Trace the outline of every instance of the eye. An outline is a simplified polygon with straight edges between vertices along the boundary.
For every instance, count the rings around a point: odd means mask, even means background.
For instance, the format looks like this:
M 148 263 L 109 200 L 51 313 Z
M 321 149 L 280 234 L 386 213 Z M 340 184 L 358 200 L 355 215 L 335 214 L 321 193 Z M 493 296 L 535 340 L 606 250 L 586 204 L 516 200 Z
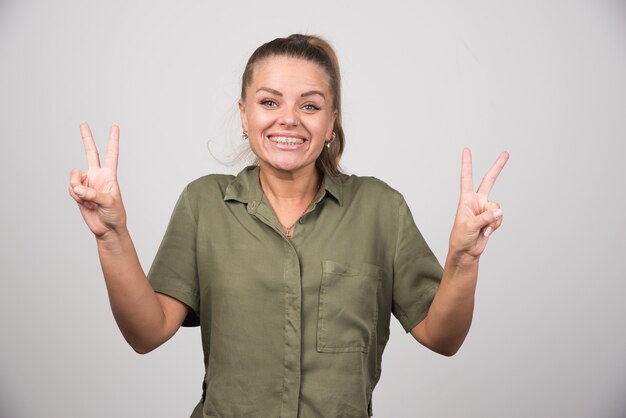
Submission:
M 271 108 L 276 107 L 277 105 L 277 104 L 274 100 L 270 99 L 265 99 L 260 102 L 260 104 L 266 107 Z
M 313 104 L 307 104 L 303 106 L 303 108 L 304 110 L 314 112 L 312 111 L 317 111 L 321 109 L 320 107 Z

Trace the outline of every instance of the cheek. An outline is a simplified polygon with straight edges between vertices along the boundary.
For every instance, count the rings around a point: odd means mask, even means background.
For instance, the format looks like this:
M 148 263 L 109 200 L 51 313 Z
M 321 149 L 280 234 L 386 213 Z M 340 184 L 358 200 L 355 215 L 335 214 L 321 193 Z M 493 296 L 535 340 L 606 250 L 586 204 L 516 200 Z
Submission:
M 325 137 L 330 136 L 334 128 L 333 119 L 331 118 L 327 118 L 320 122 L 319 126 L 319 130 Z
M 247 120 L 251 130 L 261 130 L 266 128 L 270 126 L 274 123 L 274 119 L 275 119 L 272 115 L 265 112 L 253 112 L 249 114 L 249 115 Z

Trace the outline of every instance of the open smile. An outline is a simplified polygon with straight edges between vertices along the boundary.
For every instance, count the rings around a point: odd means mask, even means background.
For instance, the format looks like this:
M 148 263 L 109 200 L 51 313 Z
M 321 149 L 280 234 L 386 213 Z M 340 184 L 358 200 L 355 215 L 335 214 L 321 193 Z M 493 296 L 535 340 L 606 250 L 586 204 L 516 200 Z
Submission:
M 300 137 L 286 136 L 274 135 L 270 135 L 266 138 L 271 142 L 275 144 L 293 146 L 303 144 L 306 140 Z

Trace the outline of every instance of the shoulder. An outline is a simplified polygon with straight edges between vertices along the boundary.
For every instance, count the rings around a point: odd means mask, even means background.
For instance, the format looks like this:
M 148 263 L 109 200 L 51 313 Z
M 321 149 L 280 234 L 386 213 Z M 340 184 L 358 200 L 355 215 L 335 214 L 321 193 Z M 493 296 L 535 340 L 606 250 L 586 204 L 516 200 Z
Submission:
M 228 185 L 235 179 L 236 176 L 224 174 L 209 174 L 194 180 L 187 184 L 184 191 L 188 198 L 193 198 L 197 199 L 205 196 L 216 197 L 215 194 L 220 194 L 222 198 Z
M 349 200 L 371 199 L 392 201 L 397 204 L 401 203 L 404 199 L 401 193 L 383 181 L 375 177 L 369 176 L 346 175 L 338 179 L 342 186 L 344 197 Z
M 192 214 L 197 214 L 203 211 L 203 209 L 213 210 L 210 208 L 216 208 L 223 204 L 225 194 L 228 186 L 233 180 L 235 176 L 222 174 L 209 174 L 196 179 L 187 184 L 183 190 L 179 198 L 179 202 L 183 204 L 190 210 Z

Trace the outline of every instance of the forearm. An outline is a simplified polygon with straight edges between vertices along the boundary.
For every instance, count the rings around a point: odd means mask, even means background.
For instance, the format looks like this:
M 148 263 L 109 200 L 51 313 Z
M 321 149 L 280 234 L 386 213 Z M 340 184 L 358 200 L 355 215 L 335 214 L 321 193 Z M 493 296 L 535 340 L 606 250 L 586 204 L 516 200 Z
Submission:
M 438 291 L 432 303 L 427 316 L 418 327 L 419 341 L 434 351 L 446 355 L 453 355 L 458 351 L 466 337 L 471 325 L 474 307 L 474 299 L 477 280 L 478 266 L 478 259 L 464 260 L 450 252 L 445 262 L 442 280 Z
M 117 233 L 113 233 L 97 238 L 98 251 L 113 315 L 125 339 L 137 352 L 144 353 L 153 349 L 170 336 L 163 336 L 166 320 L 163 309 L 140 264 L 132 241 L 129 232 L 125 229 Z
M 440 287 L 424 320 L 410 331 L 419 342 L 435 351 L 445 355 L 453 355 L 461 346 L 469 330 L 472 321 L 479 260 L 491 236 L 501 225 L 503 214 L 499 204 L 488 199 L 489 194 L 499 174 L 510 156 L 506 151 L 501 154 L 482 181 L 477 191 L 474 193 L 471 152 L 464 148 L 462 158 L 461 181 L 461 194 L 453 228 L 450 237 L 450 246 Z

